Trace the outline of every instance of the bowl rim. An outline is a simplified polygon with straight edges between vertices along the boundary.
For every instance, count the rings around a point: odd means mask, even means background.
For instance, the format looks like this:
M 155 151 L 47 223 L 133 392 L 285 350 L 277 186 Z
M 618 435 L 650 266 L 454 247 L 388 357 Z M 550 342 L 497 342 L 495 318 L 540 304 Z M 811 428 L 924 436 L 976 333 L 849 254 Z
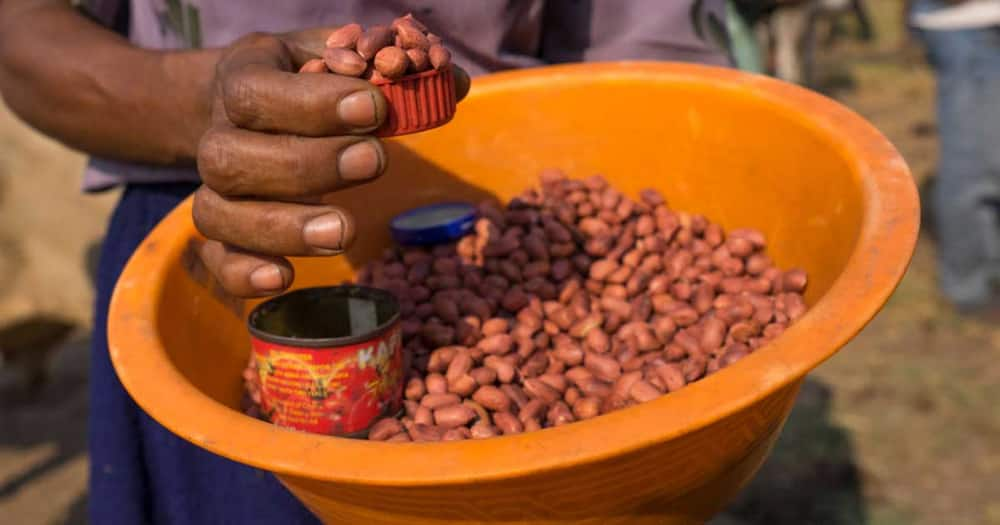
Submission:
M 446 443 L 382 443 L 314 435 L 283 429 L 241 414 L 200 392 L 174 367 L 157 334 L 156 299 L 167 285 L 168 261 L 179 260 L 190 239 L 199 237 L 191 219 L 192 201 L 187 199 L 161 222 L 133 254 L 116 285 L 109 312 L 109 352 L 121 382 L 143 410 L 175 434 L 220 456 L 282 475 L 333 482 L 397 487 L 464 484 L 473 481 L 500 480 L 544 473 L 608 459 L 691 433 L 748 407 L 807 374 L 855 336 L 882 307 L 905 274 L 915 246 L 919 228 L 919 206 L 916 188 L 905 161 L 886 137 L 856 113 L 818 93 L 768 77 L 718 67 L 677 63 L 631 61 L 561 65 L 505 72 L 477 78 L 470 99 L 513 87 L 575 80 L 614 82 L 662 80 L 713 84 L 713 88 L 732 89 L 741 97 L 754 97 L 798 115 L 802 124 L 820 131 L 852 161 L 855 174 L 862 179 L 864 215 L 856 245 L 841 274 L 811 309 L 763 352 L 756 352 L 721 371 L 665 397 L 591 420 L 520 435 Z M 600 449 L 580 445 L 601 441 Z M 661 425 L 648 425 L 649 420 L 663 421 Z M 514 463 L 499 458 L 518 458 Z

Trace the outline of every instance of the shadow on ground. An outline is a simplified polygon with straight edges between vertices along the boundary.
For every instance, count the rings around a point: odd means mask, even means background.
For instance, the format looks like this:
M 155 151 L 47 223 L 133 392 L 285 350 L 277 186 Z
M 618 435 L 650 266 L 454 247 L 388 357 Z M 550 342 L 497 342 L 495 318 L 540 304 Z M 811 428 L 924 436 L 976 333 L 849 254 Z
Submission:
M 57 525 L 85 525 L 89 524 L 87 508 L 88 502 L 87 494 L 85 493 L 77 498 L 69 508 L 65 517 L 65 520 Z
M 743 525 L 863 525 L 869 523 L 862 491 L 862 479 L 856 462 L 851 434 L 831 420 L 831 403 L 833 394 L 829 385 L 811 378 L 805 381 L 793 410 L 771 455 L 757 476 L 732 505 L 721 523 L 737 523 Z
M 86 468 L 87 373 L 89 352 L 89 338 L 78 331 L 65 333 L 67 326 L 62 321 L 43 318 L 21 320 L 13 330 L 10 326 L 0 329 L 0 334 L 18 333 L 17 339 L 37 342 L 27 376 L 23 367 L 6 363 L 0 372 L 0 449 L 19 458 L 6 465 L 4 475 L 0 477 L 0 506 L 30 523 L 42 522 L 79 524 L 86 523 L 85 496 L 82 492 Z M 47 371 L 41 384 L 28 381 L 37 363 L 42 363 Z M 0 337 L 0 346 L 6 342 Z
M 4 363 L 0 380 L 0 449 L 28 449 L 44 445 L 52 451 L 14 475 L 0 480 L 0 501 L 17 493 L 21 488 L 58 469 L 71 460 L 85 453 L 87 358 L 89 339 L 74 334 L 76 327 L 62 319 L 44 316 L 35 316 L 0 327 L 0 347 L 3 351 Z
M 86 438 L 88 406 L 89 333 L 75 322 L 56 315 L 38 313 L 2 322 L 0 329 L 0 451 L 13 453 L 15 459 L 4 464 L 0 482 L 0 508 L 31 522 L 44 522 L 77 525 L 87 524 L 86 463 L 87 459 Z M 90 280 L 94 282 L 100 250 L 100 241 L 96 241 L 86 249 L 82 263 Z

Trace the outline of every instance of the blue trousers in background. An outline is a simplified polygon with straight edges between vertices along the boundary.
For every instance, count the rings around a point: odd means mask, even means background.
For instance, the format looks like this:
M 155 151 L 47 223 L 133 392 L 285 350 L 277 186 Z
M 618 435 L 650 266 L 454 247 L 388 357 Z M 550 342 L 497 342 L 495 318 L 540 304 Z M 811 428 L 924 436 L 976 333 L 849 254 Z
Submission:
M 271 474 L 233 462 L 194 446 L 171 433 L 153 420 L 138 407 L 123 388 L 110 362 L 107 341 L 108 306 L 114 286 L 129 257 L 143 239 L 161 219 L 197 187 L 189 184 L 132 185 L 126 189 L 111 220 L 102 250 L 98 273 L 96 310 L 91 359 L 89 441 L 91 473 L 88 499 L 91 523 L 95 525 L 134 525 L 313 524 L 318 522 Z M 122 348 L 127 352 L 143 352 L 145 348 Z
M 940 141 L 940 160 L 936 183 L 931 204 L 938 240 L 938 260 L 940 285 L 943 292 L 958 308 L 973 309 L 986 305 L 996 299 L 994 287 L 1000 279 L 1000 27 L 951 31 L 919 31 L 936 74 L 938 126 Z M 917 0 L 914 4 L 915 12 L 931 11 L 947 5 L 942 0 Z

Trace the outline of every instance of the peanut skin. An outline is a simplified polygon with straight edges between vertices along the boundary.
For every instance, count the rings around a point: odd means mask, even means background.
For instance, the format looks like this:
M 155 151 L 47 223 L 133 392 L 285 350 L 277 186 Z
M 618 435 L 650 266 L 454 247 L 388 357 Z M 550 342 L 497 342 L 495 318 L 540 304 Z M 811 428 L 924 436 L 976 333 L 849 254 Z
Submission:
M 439 44 L 435 44 L 430 46 L 428 53 L 431 66 L 436 70 L 441 70 L 449 66 L 451 61 L 451 52 Z
M 402 77 L 410 66 L 409 58 L 405 51 L 398 47 L 392 46 L 388 46 L 378 51 L 374 58 L 374 64 L 375 70 L 390 80 L 397 80 Z
M 471 370 L 474 364 L 474 360 L 468 352 L 461 352 L 454 357 L 448 367 L 445 376 L 448 382 L 452 382 L 465 375 Z
M 483 350 L 486 354 L 501 355 L 507 354 L 513 349 L 514 341 L 510 335 L 503 333 L 497 333 L 499 334 L 488 336 L 481 340 L 477 347 Z
M 495 371 L 497 375 L 497 380 L 502 383 L 510 383 L 514 378 L 516 371 L 515 367 L 507 361 L 497 356 L 489 356 L 485 359 L 484 364 Z
M 509 412 L 499 412 L 494 415 L 494 422 L 498 429 L 505 435 L 517 434 L 523 432 L 524 428 L 522 422 L 515 416 Z
M 424 381 L 424 388 L 427 393 L 436 394 L 443 394 L 447 392 L 448 388 L 448 383 L 446 379 L 443 375 L 436 373 L 428 374 Z M 419 397 L 422 398 L 423 394 Z
M 392 45 L 394 38 L 393 32 L 389 27 L 381 25 L 376 25 L 368 28 L 357 40 L 356 49 L 357 53 L 366 61 L 373 59 L 378 51 L 388 46 Z
M 524 388 L 526 393 L 532 397 L 540 400 L 546 403 L 553 403 L 561 398 L 561 393 L 540 379 L 534 378 L 524 380 Z
M 465 374 L 447 383 L 449 392 L 456 394 L 463 398 L 470 396 L 478 387 L 478 383 L 470 374 Z
M 622 373 L 620 365 L 614 358 L 608 356 L 597 354 L 589 351 L 586 355 L 584 363 L 587 369 L 593 373 L 596 378 L 609 382 L 617 380 Z
M 433 425 L 434 422 L 433 417 L 433 412 L 428 407 L 424 406 L 418 407 L 413 419 L 414 422 L 429 425 Z
M 503 391 L 498 388 L 491 385 L 486 385 L 479 388 L 473 395 L 473 399 L 487 409 L 497 412 L 505 412 L 510 410 L 511 405 L 511 401 Z
M 411 13 L 407 13 L 401 17 L 397 18 L 396 21 L 407 21 L 412 24 L 418 29 L 422 32 L 427 33 L 428 31 L 428 27 L 420 21 Z
M 474 439 L 481 439 L 493 437 L 498 435 L 496 428 L 491 424 L 480 421 L 472 426 L 470 430 L 471 437 Z
M 424 381 L 417 377 L 410 379 L 405 389 L 405 398 L 411 400 L 420 400 L 426 392 Z
M 353 23 L 341 27 L 331 33 L 327 39 L 325 44 L 327 48 L 338 48 L 355 49 L 357 43 L 363 32 L 362 28 L 359 24 Z
M 577 418 L 581 420 L 593 418 L 600 414 L 600 407 L 601 403 L 599 399 L 592 397 L 584 397 L 577 400 L 573 403 L 573 411 Z
M 345 76 L 358 77 L 363 74 L 368 66 L 366 61 L 357 53 L 349 49 L 341 48 L 327 48 L 324 52 L 323 61 L 325 65 L 331 72 Z
M 430 42 L 425 34 L 409 19 L 402 18 L 394 21 L 392 27 L 396 32 L 396 45 L 404 49 L 417 49 L 426 51 L 430 46 Z
M 456 427 L 448 430 L 444 433 L 441 440 L 444 441 L 458 441 L 468 439 L 472 437 L 470 429 L 466 427 Z
M 379 421 L 373 425 L 369 431 L 368 436 L 369 439 L 375 441 L 384 441 L 404 431 L 403 426 L 398 419 L 386 418 Z
M 450 393 L 436 394 L 431 393 L 424 396 L 421 401 L 421 406 L 434 410 L 451 405 L 456 405 L 460 403 L 461 399 L 458 395 Z
M 301 73 L 325 73 L 328 71 L 323 59 L 311 59 L 304 63 L 301 67 L 298 72 Z
M 468 406 L 455 404 L 447 406 L 434 410 L 434 420 L 437 425 L 448 429 L 466 425 L 476 417 L 475 411 Z

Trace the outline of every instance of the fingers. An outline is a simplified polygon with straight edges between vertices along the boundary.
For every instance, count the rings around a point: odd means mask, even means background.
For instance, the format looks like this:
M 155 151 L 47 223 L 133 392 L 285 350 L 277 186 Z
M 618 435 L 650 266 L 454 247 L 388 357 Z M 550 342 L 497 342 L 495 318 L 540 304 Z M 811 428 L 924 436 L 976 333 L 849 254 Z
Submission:
M 294 270 L 285 258 L 264 256 L 248 253 L 217 241 L 209 240 L 201 245 L 199 254 L 205 265 L 226 291 L 235 296 L 248 298 L 272 295 L 282 292 L 289 287 L 294 278 Z
M 196 226 L 208 240 L 200 250 L 206 265 L 229 292 L 240 297 L 270 296 L 289 288 L 293 278 L 292 267 L 282 256 L 319 256 L 340 254 L 352 244 L 355 233 L 352 217 L 342 209 L 322 204 L 322 195 L 378 178 L 387 166 L 386 152 L 379 140 L 365 136 L 383 124 L 387 111 L 386 101 L 377 87 L 365 80 L 337 75 L 297 75 L 297 66 L 322 52 L 328 30 L 297 33 L 296 38 L 255 34 L 244 38 L 218 64 L 213 117 L 217 125 L 204 135 L 199 146 L 198 168 L 205 185 L 195 194 L 193 215 Z M 469 89 L 469 77 L 463 69 L 453 66 L 457 99 L 464 99 Z
M 361 134 L 371 132 L 380 126 L 386 115 L 386 102 L 379 90 L 368 81 L 337 75 L 304 75 L 294 73 L 294 62 L 289 50 L 281 40 L 275 37 L 256 35 L 245 39 L 246 45 L 237 46 L 219 62 L 217 74 L 222 80 L 219 91 L 226 116 L 234 125 L 250 130 L 316 137 L 341 134 Z
M 198 169 L 204 183 L 220 194 L 229 197 L 252 196 L 266 198 L 301 200 L 373 180 L 383 173 L 387 164 L 386 152 L 378 139 L 354 136 L 308 137 L 259 133 L 223 125 L 212 128 L 201 139 L 198 155 Z
M 289 203 L 272 201 L 242 200 L 224 198 L 206 186 L 202 186 L 195 194 L 193 215 L 196 227 L 205 237 L 260 254 L 280 256 L 304 256 L 335 255 L 341 253 L 351 245 L 354 239 L 355 229 L 352 218 L 346 211 L 333 206 Z
M 365 80 L 337 75 L 303 75 L 252 65 L 244 68 L 226 77 L 222 87 L 223 103 L 228 117 L 236 126 L 257 131 L 286 133 L 307 136 L 323 136 L 341 134 L 360 134 L 373 131 L 381 125 L 386 115 L 386 101 L 377 88 Z

